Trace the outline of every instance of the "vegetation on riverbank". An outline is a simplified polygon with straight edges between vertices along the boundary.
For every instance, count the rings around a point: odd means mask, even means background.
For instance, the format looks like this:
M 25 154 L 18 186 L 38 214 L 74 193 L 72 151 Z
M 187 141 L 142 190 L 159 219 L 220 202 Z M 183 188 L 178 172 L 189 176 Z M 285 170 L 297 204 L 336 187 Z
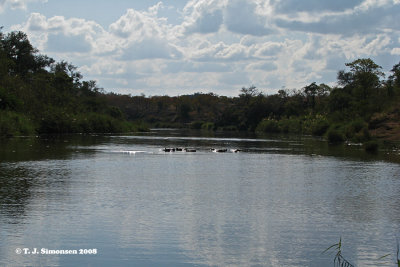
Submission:
M 333 88 L 327 85 L 312 83 L 299 90 L 279 90 L 277 94 L 266 95 L 253 86 L 242 89 L 238 97 L 219 96 L 212 93 L 198 93 L 173 97 L 167 96 L 154 96 L 150 97 L 122 95 L 111 93 L 106 96 L 108 102 L 119 107 L 132 119 L 140 119 L 156 127 L 171 127 L 175 128 L 184 127 L 207 130 L 255 131 L 261 133 L 290 133 L 323 136 L 331 143 L 340 143 L 346 141 L 357 143 L 365 143 L 365 149 L 370 152 L 376 151 L 378 142 L 374 139 L 400 141 L 400 64 L 395 65 L 391 71 L 391 75 L 385 81 L 382 68 L 367 57 L 346 64 L 347 70 L 342 70 L 338 72 L 337 86 Z
M 39 53 L 30 43 L 26 35 L 21 32 L 12 32 L 7 35 L 0 33 L 0 135 L 24 135 L 46 133 L 111 132 L 123 132 L 147 129 L 144 124 L 159 128 L 189 128 L 210 131 L 220 130 L 239 131 L 255 131 L 259 133 L 291 133 L 323 136 L 331 143 L 338 143 L 348 141 L 365 144 L 366 151 L 377 151 L 378 144 L 374 139 L 400 141 L 400 63 L 394 66 L 389 77 L 386 79 L 381 67 L 368 58 L 361 59 L 345 64 L 347 69 L 338 72 L 337 86 L 333 87 L 323 84 L 312 83 L 299 90 L 281 89 L 276 94 L 266 95 L 253 86 L 242 88 L 240 94 L 235 97 L 219 96 L 213 93 L 199 93 L 177 96 L 135 96 L 104 92 L 94 81 L 82 81 L 82 77 L 76 67 L 64 61 L 59 62 Z
M 54 134 L 67 133 L 87 133 L 92 132 L 103 133 L 136 131 L 147 129 L 140 124 L 128 122 L 120 109 L 107 103 L 105 95 L 94 81 L 83 81 L 81 76 L 76 67 L 64 61 L 56 62 L 51 58 L 40 54 L 30 43 L 26 35 L 21 32 L 12 32 L 6 35 L 0 32 L 0 136 L 30 135 L 48 133 Z

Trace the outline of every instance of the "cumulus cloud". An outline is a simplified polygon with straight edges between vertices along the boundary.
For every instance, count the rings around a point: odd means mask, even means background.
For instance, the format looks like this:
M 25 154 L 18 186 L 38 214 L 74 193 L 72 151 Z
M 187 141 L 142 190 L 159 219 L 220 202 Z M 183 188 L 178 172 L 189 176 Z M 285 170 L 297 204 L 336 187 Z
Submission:
M 85 36 L 81 35 L 72 36 L 68 36 L 61 34 L 50 34 L 48 37 L 47 44 L 47 48 L 46 50 L 50 52 L 59 52 L 64 53 L 62 52 L 85 53 L 90 52 L 92 48 L 91 44 L 85 39 Z
M 0 13 L 8 9 L 14 10 L 17 9 L 27 10 L 27 7 L 29 3 L 39 2 L 44 3 L 48 1 L 46 0 L 1 0 L 0 3 Z
M 233 70 L 232 66 L 231 64 L 215 62 L 206 62 L 186 61 L 173 61 L 169 62 L 165 65 L 164 70 L 167 73 L 179 73 L 183 72 L 183 73 L 187 72 L 194 73 L 217 73 L 232 72 Z
M 322 34 L 339 34 L 343 35 L 360 34 L 375 33 L 382 32 L 388 29 L 398 31 L 400 25 L 397 19 L 396 19 L 400 10 L 400 4 L 387 0 L 375 1 L 377 0 L 364 0 L 363 2 L 359 1 L 359 5 L 354 5 L 354 1 L 348 1 L 352 3 L 351 9 L 347 9 L 342 12 L 337 12 L 333 13 L 329 12 L 321 12 L 317 15 L 309 13 L 313 10 L 311 9 L 307 10 L 307 12 L 300 13 L 292 18 L 288 16 L 282 16 L 276 19 L 276 23 L 278 27 L 295 31 L 312 32 Z M 325 8 L 329 8 L 330 5 L 324 5 Z M 311 15 L 314 19 L 309 19 Z
M 198 49 L 192 54 L 192 59 L 199 61 L 219 61 L 221 62 L 228 61 L 239 62 L 237 61 L 247 60 L 251 58 L 250 50 L 249 48 L 239 43 L 235 43 L 230 45 L 221 42 L 215 44 L 211 44 Z
M 274 31 L 272 29 L 268 23 L 267 14 L 258 11 L 262 10 L 260 5 L 259 5 L 258 1 L 236 0 L 232 0 L 227 7 L 225 11 L 225 24 L 228 30 L 235 33 L 244 34 L 254 35 L 258 36 L 270 34 Z
M 198 1 L 192 0 L 184 7 L 185 20 L 183 24 L 184 33 L 188 34 L 197 33 L 201 33 L 201 34 L 218 32 L 221 27 L 224 26 L 233 33 L 244 34 L 259 36 L 269 34 L 273 32 L 271 25 L 269 25 L 268 18 L 272 9 L 269 6 L 269 1 L 263 1 L 253 0 L 255 1 L 241 0 L 220 1 L 212 0 L 202 0 Z
M 182 57 L 182 53 L 174 46 L 160 39 L 154 38 L 148 38 L 142 40 L 138 42 L 133 42 L 129 44 L 129 46 L 123 49 L 123 53 L 120 59 L 123 60 L 131 60 L 152 59 L 156 58 L 171 59 L 178 59 Z
M 322 0 L 304 0 L 300 1 L 296 0 L 283 0 L 277 1 L 276 10 L 280 13 L 286 13 L 309 12 L 332 11 L 344 11 L 348 9 L 352 9 L 363 2 L 363 0 L 355 0 L 351 1 L 345 0 L 326 1 Z
M 399 55 L 400 57 L 400 47 L 396 47 L 398 48 L 393 48 L 391 51 L 391 55 Z
M 183 11 L 185 15 L 185 20 L 182 25 L 185 34 L 200 33 L 204 34 L 209 33 L 217 32 L 220 28 L 223 23 L 223 15 L 222 11 L 224 7 L 227 3 L 227 1 L 205 0 L 192 0 L 187 3 Z
M 274 57 L 278 55 L 282 50 L 284 47 L 285 46 L 281 43 L 277 42 L 266 42 L 256 46 L 257 48 L 257 50 L 255 52 L 255 56 L 260 58 L 269 57 Z
M 163 36 L 163 32 L 160 20 L 151 13 L 137 11 L 133 9 L 128 9 L 126 14 L 125 14 L 114 23 L 111 24 L 109 28 L 110 32 L 121 38 L 127 38 L 132 37 L 139 38 Z
M 172 26 L 168 25 L 165 19 L 157 17 L 158 11 L 163 6 L 161 2 L 145 11 L 139 11 L 132 9 L 128 9 L 126 13 L 114 23 L 109 26 L 109 32 L 117 37 L 116 45 L 120 55 L 117 59 L 125 61 L 134 60 L 153 59 L 157 58 L 166 59 L 178 59 L 182 57 L 182 53 L 177 45 L 170 41 L 175 38 L 173 34 L 170 34 L 172 30 Z
M 235 95 L 242 86 L 255 85 L 260 89 L 269 88 L 279 89 L 283 86 L 290 88 L 300 88 L 314 81 L 328 83 L 336 81 L 336 73 L 345 63 L 361 57 L 373 57 L 391 63 L 400 53 L 400 22 L 397 18 L 400 8 L 400 0 L 382 0 L 328 1 L 306 0 L 302 1 L 288 0 L 189 0 L 181 10 L 175 12 L 174 25 L 169 19 L 161 16 L 175 11 L 161 2 L 144 10 L 128 9 L 110 25 L 103 28 L 98 22 L 79 18 L 68 18 L 61 16 L 48 17 L 38 13 L 32 13 L 24 24 L 14 25 L 13 29 L 27 32 L 34 45 L 43 52 L 61 59 L 66 59 L 79 66 L 86 79 L 98 79 L 100 85 L 111 90 L 119 89 L 125 92 L 142 92 L 147 88 L 146 94 L 170 94 L 196 91 L 200 89 L 210 91 L 224 88 Z M 0 9 L 10 5 L 10 0 L 0 0 Z M 29 1 L 13 0 L 23 4 Z
M 268 61 L 266 62 L 259 62 L 250 64 L 248 67 L 249 70 L 259 70 L 267 72 L 270 72 L 278 69 L 278 68 L 275 62 Z
M 94 51 L 102 52 L 114 49 L 107 46 L 107 42 L 102 42 L 106 39 L 109 39 L 108 34 L 100 25 L 93 21 L 89 21 L 78 18 L 71 18 L 67 19 L 62 16 L 55 16 L 47 19 L 44 15 L 37 13 L 32 13 L 25 24 L 21 25 L 16 25 L 11 29 L 16 30 L 22 30 L 28 33 L 31 39 L 35 41 L 39 49 L 60 53 L 70 52 L 79 53 Z
M 220 28 L 222 24 L 223 20 L 222 10 L 213 10 L 215 11 L 207 12 L 199 16 L 191 22 L 187 23 L 184 28 L 185 29 L 185 33 L 204 33 L 202 34 L 217 32 Z

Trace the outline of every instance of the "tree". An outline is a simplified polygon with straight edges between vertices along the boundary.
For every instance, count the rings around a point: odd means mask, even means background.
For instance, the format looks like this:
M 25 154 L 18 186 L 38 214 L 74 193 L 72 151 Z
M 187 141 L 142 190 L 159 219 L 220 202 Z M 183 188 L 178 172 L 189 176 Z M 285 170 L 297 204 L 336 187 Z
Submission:
M 334 88 L 336 89 L 333 89 L 329 97 L 329 108 L 331 112 L 338 111 L 344 114 L 345 114 L 347 109 L 350 108 L 350 104 L 353 100 L 353 97 L 346 91 L 339 88 Z
M 19 74 L 22 76 L 26 76 L 30 72 L 32 72 L 37 69 L 37 64 L 35 54 L 39 51 L 33 47 L 29 41 L 27 36 L 25 33 L 18 31 L 20 32 L 12 32 L 1 38 L 2 47 L 8 59 L 12 60 L 13 64 L 9 71 L 11 75 Z
M 189 120 L 190 118 L 189 112 L 191 111 L 191 105 L 187 102 L 185 100 L 181 100 L 177 107 L 177 114 L 181 121 L 185 122 Z
M 391 71 L 393 73 L 390 77 L 389 75 L 389 81 L 391 81 L 393 86 L 400 88 L 400 61 L 398 64 L 394 65 Z
M 258 95 L 259 94 L 260 94 L 259 90 L 253 85 L 247 88 L 243 87 L 242 86 L 241 93 L 239 96 L 248 96 L 253 97 Z
M 308 105 L 313 109 L 315 108 L 315 98 L 318 93 L 319 89 L 319 87 L 314 81 L 313 83 L 303 88 L 304 92 L 306 96 Z
M 380 78 L 384 77 L 384 73 L 381 71 L 382 67 L 376 64 L 369 58 L 365 59 L 358 59 L 350 63 L 346 63 L 345 65 L 350 68 L 350 72 L 339 71 L 338 76 L 338 83 L 351 90 L 352 95 L 365 100 L 374 94 L 374 92 L 381 86 Z

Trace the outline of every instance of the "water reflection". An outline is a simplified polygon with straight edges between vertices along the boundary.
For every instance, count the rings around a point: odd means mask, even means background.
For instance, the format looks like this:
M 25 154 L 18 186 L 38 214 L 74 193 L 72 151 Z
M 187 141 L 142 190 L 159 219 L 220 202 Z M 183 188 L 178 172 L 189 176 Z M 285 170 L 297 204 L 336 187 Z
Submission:
M 9 223 L 17 223 L 23 215 L 25 211 L 25 207 L 30 197 L 30 182 L 27 176 L 28 171 L 23 168 L 6 168 L 0 164 L 0 205 L 0 214 L 4 214 L 6 218 L 10 219 Z
M 285 139 L 274 137 L 258 139 L 254 136 L 242 136 L 243 140 L 233 136 L 195 137 L 169 132 L 155 138 L 148 136 L 73 136 L 43 140 L 14 141 L 1 147 L 0 180 L 0 221 L 3 242 L 0 246 L 0 265 L 69 266 L 85 265 L 106 266 L 293 266 L 324 266 L 332 264 L 332 257 L 320 253 L 343 236 L 346 253 L 352 262 L 360 266 L 375 265 L 374 257 L 393 252 L 400 222 L 399 209 L 400 168 L 398 164 L 381 161 L 382 155 L 367 155 L 360 149 L 344 147 L 330 147 L 324 142 L 305 137 L 292 137 Z M 22 246 L 55 249 L 98 248 L 99 256 L 23 256 L 15 254 L 15 248 Z M 163 153 L 159 149 L 166 146 L 187 146 L 199 148 L 197 153 Z M 245 148 L 243 153 L 212 153 L 207 149 L 214 146 Z M 149 153 L 128 154 L 115 151 L 145 151 Z M 14 149 L 28 149 L 28 153 L 13 153 Z

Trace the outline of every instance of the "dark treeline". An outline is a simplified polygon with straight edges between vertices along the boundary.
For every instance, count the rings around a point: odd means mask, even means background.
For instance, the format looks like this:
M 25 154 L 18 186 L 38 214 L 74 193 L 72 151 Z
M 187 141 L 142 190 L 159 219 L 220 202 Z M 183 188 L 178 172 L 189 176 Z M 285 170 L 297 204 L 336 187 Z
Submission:
M 337 77 L 337 86 L 332 88 L 327 85 L 312 83 L 300 89 L 280 90 L 275 94 L 265 95 L 255 87 L 242 88 L 240 94 L 235 97 L 219 96 L 213 93 L 196 93 L 191 95 L 171 96 L 137 96 L 106 93 L 96 85 L 95 81 L 82 81 L 82 77 L 76 67 L 64 61 L 59 62 L 38 53 L 37 49 L 33 48 L 25 34 L 21 32 L 12 32 L 6 35 L 0 32 L 0 135 L 43 133 L 110 132 L 125 132 L 139 129 L 131 122 L 142 122 L 151 127 L 182 127 L 209 130 L 254 131 L 268 133 L 292 133 L 325 136 L 332 142 L 347 140 L 358 142 L 366 142 L 375 137 L 396 140 L 400 140 L 400 63 L 392 67 L 390 76 L 386 78 L 381 67 L 370 59 L 358 59 L 345 65 L 347 69 L 339 71 Z
M 115 132 L 132 131 L 136 129 L 135 125 L 127 121 L 119 108 L 108 104 L 104 93 L 99 89 L 94 81 L 83 81 L 81 76 L 76 67 L 64 61 L 58 62 L 45 55 L 39 54 L 39 51 L 32 46 L 24 32 L 12 32 L 4 35 L 0 30 L 0 136 L 27 135 L 49 133 Z
M 122 95 L 111 93 L 106 96 L 107 102 L 120 108 L 130 120 L 142 120 L 155 127 L 188 127 L 196 129 L 213 130 L 238 130 L 255 131 L 269 133 L 294 133 L 320 135 L 326 135 L 331 142 L 350 140 L 357 142 L 367 142 L 373 137 L 382 137 L 388 139 L 400 139 L 399 109 L 400 87 L 400 64 L 395 65 L 391 71 L 391 75 L 385 80 L 382 68 L 370 59 L 359 59 L 346 64 L 347 70 L 338 71 L 337 82 L 338 86 L 333 88 L 323 84 L 312 83 L 299 90 L 279 90 L 277 94 L 265 95 L 253 86 L 241 89 L 241 93 L 236 97 L 219 96 L 212 93 L 198 93 L 173 97 L 167 96 L 154 96 L 150 97 Z

